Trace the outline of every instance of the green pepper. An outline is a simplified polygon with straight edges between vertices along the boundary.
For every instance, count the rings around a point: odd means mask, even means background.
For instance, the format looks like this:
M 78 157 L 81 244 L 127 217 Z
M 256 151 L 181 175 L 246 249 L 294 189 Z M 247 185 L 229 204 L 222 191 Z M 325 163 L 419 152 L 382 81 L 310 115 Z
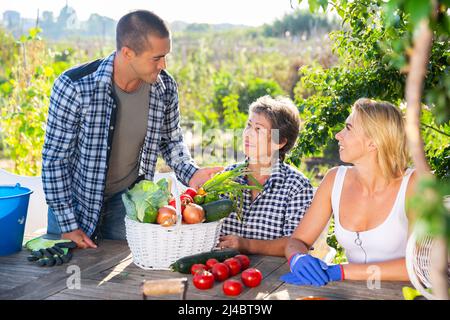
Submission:
M 199 205 L 204 203 L 205 199 L 205 196 L 201 195 L 195 195 L 193 199 L 195 204 L 199 204 Z
M 207 203 L 219 200 L 219 195 L 217 193 L 213 192 L 210 192 L 206 194 L 204 201 L 204 203 Z

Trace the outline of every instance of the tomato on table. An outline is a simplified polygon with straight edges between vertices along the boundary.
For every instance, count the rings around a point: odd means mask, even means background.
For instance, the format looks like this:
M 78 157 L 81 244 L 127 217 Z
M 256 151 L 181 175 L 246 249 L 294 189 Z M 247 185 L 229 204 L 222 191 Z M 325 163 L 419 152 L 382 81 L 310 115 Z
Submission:
M 211 269 L 211 273 L 213 274 L 216 281 L 223 281 L 229 278 L 230 274 L 230 271 L 227 265 L 223 263 L 217 263 L 213 265 Z
M 229 258 L 225 260 L 224 263 L 229 267 L 231 276 L 237 275 L 241 270 L 241 264 L 238 259 L 234 258 Z
M 236 255 L 234 258 L 238 259 L 241 264 L 241 270 L 245 270 L 246 269 L 250 266 L 250 260 L 248 256 L 247 255 L 239 254 L 240 255 Z
M 235 296 L 239 295 L 242 291 L 242 285 L 239 281 L 229 279 L 231 280 L 226 280 L 223 284 L 223 291 L 225 295 L 230 296 Z
M 208 269 L 206 265 L 202 264 L 193 264 L 190 271 L 191 271 L 191 274 L 194 275 L 198 272 L 201 271 L 208 271 Z
M 206 266 L 210 269 L 216 264 L 220 262 L 218 260 L 214 258 L 211 258 L 206 261 Z
M 205 271 L 199 271 L 194 275 L 193 279 L 193 283 L 195 287 L 201 290 L 204 290 L 212 288 L 214 284 L 214 277 L 211 272 Z
M 248 269 L 243 271 L 241 275 L 241 279 L 244 284 L 248 287 L 254 287 L 258 286 L 261 282 L 263 277 L 261 272 L 258 269 L 254 268 L 250 268 Z

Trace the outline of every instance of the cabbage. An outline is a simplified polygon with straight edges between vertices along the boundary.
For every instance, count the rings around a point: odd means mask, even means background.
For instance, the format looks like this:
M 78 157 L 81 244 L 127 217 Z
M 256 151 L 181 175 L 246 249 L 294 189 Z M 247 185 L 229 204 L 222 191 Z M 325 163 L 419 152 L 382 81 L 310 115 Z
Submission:
M 124 204 L 128 217 L 136 221 L 147 223 L 156 223 L 158 209 L 167 204 L 171 195 L 169 189 L 169 182 L 164 178 L 155 183 L 148 180 L 143 180 L 136 184 L 133 188 L 122 195 L 122 200 Z

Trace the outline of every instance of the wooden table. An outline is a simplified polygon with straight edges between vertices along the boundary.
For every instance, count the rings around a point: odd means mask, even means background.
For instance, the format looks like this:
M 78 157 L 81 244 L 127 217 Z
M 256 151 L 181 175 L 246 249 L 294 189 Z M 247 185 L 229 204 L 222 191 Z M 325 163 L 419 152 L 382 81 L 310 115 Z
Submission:
M 135 266 L 126 241 L 118 241 L 104 240 L 97 249 L 79 250 L 74 250 L 74 256 L 70 263 L 60 266 L 50 267 L 40 267 L 26 260 L 29 252 L 25 249 L 18 253 L 4 257 L 0 257 L 0 300 L 9 299 L 47 299 L 51 300 L 68 299 L 141 299 L 140 286 L 143 280 L 167 279 L 187 277 L 189 282 L 186 299 L 199 300 L 220 300 L 227 299 L 250 300 L 258 299 L 275 300 L 294 300 L 298 298 L 312 295 L 334 299 L 403 299 L 401 290 L 403 286 L 411 286 L 410 282 L 382 282 L 380 288 L 369 289 L 365 281 L 349 281 L 330 283 L 324 287 L 298 286 L 289 285 L 279 280 L 280 276 L 289 271 L 285 258 L 262 256 L 250 256 L 252 266 L 258 268 L 265 276 L 260 286 L 251 289 L 245 288 L 242 294 L 235 298 L 231 298 L 223 295 L 221 285 L 217 284 L 210 290 L 198 290 L 192 285 L 191 276 L 169 271 L 148 271 Z M 181 296 L 164 296 L 162 297 L 150 297 L 150 299 L 179 299 Z M 75 279 L 80 279 L 80 289 L 75 288 L 78 283 Z M 81 277 L 75 278 L 79 269 Z M 239 279 L 239 274 L 233 278 Z

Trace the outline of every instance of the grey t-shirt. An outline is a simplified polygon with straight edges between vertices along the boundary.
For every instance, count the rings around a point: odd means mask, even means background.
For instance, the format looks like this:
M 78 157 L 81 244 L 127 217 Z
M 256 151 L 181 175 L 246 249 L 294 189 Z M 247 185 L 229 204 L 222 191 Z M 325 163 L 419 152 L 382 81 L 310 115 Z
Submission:
M 147 123 L 149 111 L 149 97 L 150 85 L 146 83 L 142 83 L 138 89 L 130 93 L 124 91 L 114 84 L 114 92 L 116 96 L 117 104 L 117 114 L 108 168 L 105 191 L 105 197 L 109 197 L 114 194 L 129 187 L 137 178 L 139 173 L 139 163 L 140 151 L 143 144 L 147 129 Z

